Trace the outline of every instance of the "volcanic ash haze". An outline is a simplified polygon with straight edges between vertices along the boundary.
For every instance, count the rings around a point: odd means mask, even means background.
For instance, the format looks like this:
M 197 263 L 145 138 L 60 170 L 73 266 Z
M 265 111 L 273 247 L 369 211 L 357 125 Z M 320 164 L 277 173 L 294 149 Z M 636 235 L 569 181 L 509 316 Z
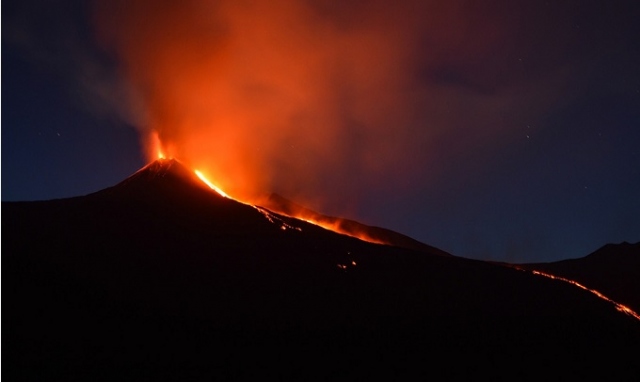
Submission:
M 440 99 L 453 95 L 435 84 L 430 91 L 414 83 L 441 60 L 446 47 L 456 46 L 471 33 L 475 37 L 464 44 L 466 53 L 482 56 L 490 54 L 494 43 L 507 35 L 490 14 L 479 23 L 467 15 L 478 10 L 407 1 L 391 6 L 386 2 L 271 1 L 267 2 L 161 1 L 99 1 L 95 10 L 98 40 L 120 58 L 122 74 L 131 86 L 134 119 L 139 126 L 151 160 L 157 158 L 156 140 L 166 156 L 180 158 L 204 173 L 230 195 L 252 203 L 274 190 L 313 207 L 325 210 L 327 198 L 336 214 L 354 214 L 360 196 L 372 186 L 384 192 L 410 191 L 412 175 L 434 172 L 415 163 L 429 163 L 435 137 L 458 122 L 443 124 Z M 479 125 L 496 104 L 476 100 L 469 110 Z M 456 20 L 456 26 L 437 21 L 443 15 Z M 491 24 L 490 33 L 476 33 Z M 461 95 L 457 102 L 474 95 Z M 436 40 L 429 35 L 447 36 Z

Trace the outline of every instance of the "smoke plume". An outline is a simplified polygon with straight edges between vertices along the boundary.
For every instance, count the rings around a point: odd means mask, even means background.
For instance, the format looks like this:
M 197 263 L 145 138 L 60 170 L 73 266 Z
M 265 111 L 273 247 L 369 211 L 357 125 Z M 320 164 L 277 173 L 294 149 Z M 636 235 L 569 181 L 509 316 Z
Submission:
M 405 192 L 438 176 L 438 159 L 447 143 L 460 153 L 466 149 L 462 142 L 491 142 L 492 132 L 503 127 L 494 116 L 514 106 L 508 85 L 518 81 L 517 74 L 503 79 L 500 67 L 475 66 L 473 62 L 484 62 L 496 53 L 496 47 L 512 43 L 507 34 L 513 22 L 503 21 L 501 12 L 455 3 L 411 1 L 392 4 L 382 1 L 240 1 L 218 2 L 205 0 L 175 1 L 115 1 L 98 2 L 95 14 L 99 41 L 119 57 L 122 72 L 133 88 L 131 104 L 135 105 L 141 132 L 152 160 L 157 156 L 152 137 L 156 134 L 166 154 L 183 160 L 200 169 L 230 195 L 251 201 L 274 190 L 319 208 L 327 197 L 338 212 L 348 213 L 370 186 L 390 192 Z M 514 15 L 513 9 L 504 8 L 502 12 Z

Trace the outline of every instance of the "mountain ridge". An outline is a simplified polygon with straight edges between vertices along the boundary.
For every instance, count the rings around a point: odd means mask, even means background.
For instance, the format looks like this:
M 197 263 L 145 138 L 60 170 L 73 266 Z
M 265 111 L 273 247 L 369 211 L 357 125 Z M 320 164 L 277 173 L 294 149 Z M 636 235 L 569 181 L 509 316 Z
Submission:
M 439 256 L 405 248 L 369 243 L 306 223 L 225 198 L 197 182 L 157 170 L 84 197 L 42 202 L 2 203 L 3 308 L 5 376 L 35 380 L 52 379 L 78 380 L 251 379 L 266 375 L 297 379 L 348 379 L 372 377 L 426 377 L 434 373 L 450 375 L 449 361 L 456 359 L 465 366 L 455 370 L 461 377 L 526 375 L 534 378 L 550 375 L 623 377 L 638 374 L 633 351 L 610 360 L 608 349 L 640 345 L 640 325 L 605 302 L 574 287 L 495 264 L 451 256 Z M 542 351 L 533 350 L 546 343 L 555 345 Z
M 375 243 L 394 246 L 444 256 L 451 256 L 449 253 L 394 231 L 379 227 L 369 226 L 353 220 L 324 215 L 302 206 L 273 192 L 269 198 L 258 206 L 267 210 L 271 213 L 277 215 L 279 220 L 295 219 L 301 225 L 301 220 L 337 233 L 354 237 Z M 170 159 L 159 159 L 150 163 L 114 186 L 95 193 L 97 195 L 103 195 L 121 192 L 127 192 L 142 188 L 141 192 L 153 193 L 147 189 L 151 187 L 170 187 L 174 189 L 189 185 L 195 185 L 209 192 L 213 191 L 179 160 L 172 158 Z M 243 204 L 248 204 L 231 198 L 226 199 Z M 217 197 L 223 197 L 214 191 L 212 194 Z

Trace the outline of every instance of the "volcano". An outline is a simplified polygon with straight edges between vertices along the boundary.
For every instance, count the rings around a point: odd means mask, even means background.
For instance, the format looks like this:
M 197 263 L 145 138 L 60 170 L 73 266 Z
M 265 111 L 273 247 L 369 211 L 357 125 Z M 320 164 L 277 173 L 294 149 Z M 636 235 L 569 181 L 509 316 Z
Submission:
M 387 244 L 378 244 L 341 234 L 290 216 L 293 203 L 277 197 L 270 207 L 245 204 L 216 193 L 177 160 L 157 160 L 113 187 L 84 196 L 42 202 L 2 202 L 3 327 L 3 376 L 14 380 L 188 380 L 280 378 L 287 379 L 426 378 L 430 376 L 461 378 L 484 376 L 533 379 L 553 376 L 625 378 L 639 373 L 635 351 L 621 351 L 611 358 L 611 349 L 633 349 L 640 345 L 640 323 L 589 293 L 572 286 L 501 265 L 456 257 L 397 233 L 353 222 L 360 229 L 385 238 Z

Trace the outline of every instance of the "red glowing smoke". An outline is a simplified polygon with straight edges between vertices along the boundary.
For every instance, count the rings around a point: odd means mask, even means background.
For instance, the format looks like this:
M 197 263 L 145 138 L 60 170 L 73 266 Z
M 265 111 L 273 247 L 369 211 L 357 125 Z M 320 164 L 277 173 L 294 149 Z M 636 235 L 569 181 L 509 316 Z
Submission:
M 455 63 L 469 58 L 483 59 L 494 53 L 496 41 L 504 41 L 506 26 L 484 10 L 414 0 L 390 6 L 388 2 L 272 1 L 138 1 L 119 0 L 99 2 L 95 13 L 99 40 L 122 60 L 122 72 L 133 89 L 142 134 L 149 148 L 152 134 L 157 133 L 165 155 L 177 157 L 204 172 L 231 196 L 250 201 L 275 190 L 317 207 L 322 194 L 344 207 L 353 204 L 367 187 L 410 188 L 415 176 L 428 177 L 438 170 L 431 154 L 440 149 L 436 143 L 443 132 L 470 128 L 485 129 L 498 106 L 495 98 L 480 95 L 496 79 L 486 73 L 473 77 L 456 77 Z M 465 126 L 465 120 L 450 113 L 463 108 L 474 117 L 477 126 Z M 148 157 L 154 160 L 157 154 L 153 148 Z M 450 86 L 459 82 L 462 87 Z

